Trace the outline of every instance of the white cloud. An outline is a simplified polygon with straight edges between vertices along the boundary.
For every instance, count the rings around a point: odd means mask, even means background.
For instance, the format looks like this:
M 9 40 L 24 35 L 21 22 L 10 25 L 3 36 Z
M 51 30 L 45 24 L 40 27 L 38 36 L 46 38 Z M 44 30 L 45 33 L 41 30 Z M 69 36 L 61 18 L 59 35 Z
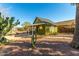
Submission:
M 2 4 L 0 4 L 0 11 L 2 14 L 2 15 L 6 16 L 10 16 L 10 11 L 11 7 L 6 7 Z

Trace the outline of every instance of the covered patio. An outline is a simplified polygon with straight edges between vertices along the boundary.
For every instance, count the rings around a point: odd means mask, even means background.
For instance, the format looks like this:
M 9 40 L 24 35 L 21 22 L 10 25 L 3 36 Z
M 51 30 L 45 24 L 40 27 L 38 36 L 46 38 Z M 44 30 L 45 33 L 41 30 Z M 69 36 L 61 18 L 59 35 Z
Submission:
M 32 25 L 28 26 L 27 33 L 28 35 L 32 35 L 36 33 L 36 34 L 41 35 L 45 35 L 54 34 L 56 32 L 57 34 L 57 27 L 54 23 L 47 19 L 36 17 Z

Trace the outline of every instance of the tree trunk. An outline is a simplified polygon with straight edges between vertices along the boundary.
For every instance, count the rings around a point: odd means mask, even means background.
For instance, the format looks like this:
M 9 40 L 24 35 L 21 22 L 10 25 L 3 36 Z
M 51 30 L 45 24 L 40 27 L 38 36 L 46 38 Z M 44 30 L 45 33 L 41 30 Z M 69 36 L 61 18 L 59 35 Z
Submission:
M 72 44 L 71 42 L 72 47 L 77 48 L 79 48 L 79 4 L 76 4 L 76 13 L 75 26 L 74 36 L 72 42 Z

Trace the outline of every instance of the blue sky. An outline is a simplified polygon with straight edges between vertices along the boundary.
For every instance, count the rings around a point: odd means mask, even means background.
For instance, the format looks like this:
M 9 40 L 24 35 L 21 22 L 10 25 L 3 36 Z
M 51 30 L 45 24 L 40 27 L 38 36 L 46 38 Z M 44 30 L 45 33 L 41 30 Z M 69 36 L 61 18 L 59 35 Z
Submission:
M 2 10 L 4 14 L 8 15 L 9 16 L 14 16 L 15 18 L 20 20 L 21 24 L 25 21 L 32 23 L 33 23 L 33 22 L 35 18 L 36 17 L 40 17 L 49 19 L 53 21 L 54 22 L 62 21 L 67 20 L 74 19 L 75 18 L 75 14 L 76 10 L 75 6 L 73 6 L 70 4 L 62 3 L 64 4 L 60 3 L 12 3 L 14 4 L 10 3 L 3 3 L 5 4 L 0 4 L 0 12 Z

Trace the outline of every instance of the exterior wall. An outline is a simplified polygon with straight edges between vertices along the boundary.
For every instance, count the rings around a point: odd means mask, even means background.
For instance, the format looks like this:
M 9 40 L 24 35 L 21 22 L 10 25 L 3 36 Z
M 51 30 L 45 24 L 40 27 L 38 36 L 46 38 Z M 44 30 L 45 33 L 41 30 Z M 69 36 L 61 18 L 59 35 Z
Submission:
M 50 26 L 50 33 L 52 34 L 56 34 L 58 30 L 57 27 L 52 26 L 51 28 Z
M 45 33 L 45 26 L 43 25 L 39 26 L 36 28 L 36 33 L 40 35 L 44 35 Z
M 52 26 L 43 25 L 39 26 L 36 28 L 36 33 L 39 35 L 50 35 L 53 34 L 51 35 L 56 34 L 58 33 L 58 28 L 56 26 Z
M 55 26 L 48 26 L 46 31 L 46 35 L 48 35 L 53 34 L 51 35 L 56 34 L 58 33 L 58 28 Z
M 58 26 L 58 32 L 61 33 L 74 33 L 74 27 L 70 26 Z

